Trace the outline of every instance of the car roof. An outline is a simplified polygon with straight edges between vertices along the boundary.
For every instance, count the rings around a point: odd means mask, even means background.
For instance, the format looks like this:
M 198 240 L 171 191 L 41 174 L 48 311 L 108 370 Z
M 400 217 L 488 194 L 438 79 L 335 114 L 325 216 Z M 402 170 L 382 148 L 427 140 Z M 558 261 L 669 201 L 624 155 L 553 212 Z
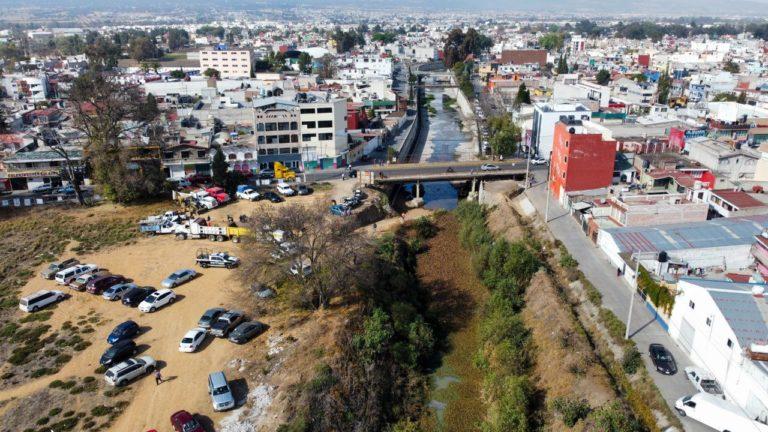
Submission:
M 209 379 L 214 386 L 217 387 L 227 385 L 226 377 L 223 371 L 217 371 L 209 374 Z
M 215 308 L 211 308 L 206 310 L 203 315 L 208 315 L 218 311 L 223 312 L 221 313 L 226 312 L 226 308 L 216 307 Z
M 128 320 L 117 325 L 116 328 L 120 328 L 128 326 L 137 325 L 137 323 L 136 322 L 132 320 Z
M 190 337 L 195 335 L 199 333 L 205 333 L 206 331 L 205 329 L 199 328 L 195 328 L 188 331 L 186 332 L 184 337 Z

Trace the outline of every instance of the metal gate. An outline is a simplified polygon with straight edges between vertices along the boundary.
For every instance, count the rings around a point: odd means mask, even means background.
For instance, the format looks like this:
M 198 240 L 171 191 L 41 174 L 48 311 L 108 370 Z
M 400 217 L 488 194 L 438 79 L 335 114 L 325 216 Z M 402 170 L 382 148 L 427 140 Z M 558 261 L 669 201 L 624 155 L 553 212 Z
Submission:
M 680 344 L 687 353 L 690 354 L 692 350 L 692 347 L 695 335 L 695 330 L 693 326 L 685 319 L 683 319 L 681 324 L 680 331 L 680 336 L 679 340 Z

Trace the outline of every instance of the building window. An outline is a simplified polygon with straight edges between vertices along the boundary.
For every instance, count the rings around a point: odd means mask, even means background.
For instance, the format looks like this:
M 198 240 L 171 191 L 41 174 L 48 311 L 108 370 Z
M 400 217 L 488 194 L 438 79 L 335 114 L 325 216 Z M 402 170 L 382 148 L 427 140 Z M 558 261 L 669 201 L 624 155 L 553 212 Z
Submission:
M 568 157 L 566 156 L 564 156 L 564 163 L 567 163 L 568 159 Z
M 331 133 L 322 133 L 318 135 L 319 140 L 332 140 L 333 138 L 333 134 Z
M 695 309 L 695 303 L 693 301 L 689 301 L 689 306 L 691 309 Z
M 569 147 L 569 143 L 567 140 L 565 143 L 565 147 L 568 148 Z
M 248 160 L 249 159 L 253 159 L 253 154 L 251 153 L 245 153 L 244 155 L 244 159 Z
M 186 159 L 190 157 L 190 152 L 188 151 L 182 151 L 181 153 L 181 157 L 182 159 Z
M 318 123 L 318 127 L 321 128 L 328 128 L 333 127 L 333 122 L 331 121 L 319 121 Z
M 313 140 L 316 136 L 316 134 L 302 134 L 302 141 L 306 142 L 309 141 Z
M 712 318 L 711 317 L 707 317 L 706 321 L 706 325 L 709 326 L 711 326 L 712 322 Z
M 198 150 L 197 153 L 197 157 L 200 158 L 205 158 L 207 153 L 205 150 Z
M 732 340 L 731 339 L 727 339 L 727 346 L 728 348 L 732 348 L 733 344 Z
M 334 110 L 330 107 L 325 107 L 323 108 L 318 108 L 317 111 L 318 114 L 325 113 L 332 113 L 333 111 Z
M 258 152 L 259 155 L 265 155 L 267 154 L 266 149 L 259 149 Z
M 290 122 L 290 129 L 293 130 L 298 130 L 298 123 L 296 122 Z
M 562 172 L 562 178 L 565 179 L 566 175 L 566 173 L 564 172 Z
M 290 154 L 290 148 L 288 147 L 282 147 L 279 149 L 279 153 L 282 154 Z
M 302 108 L 300 111 L 301 114 L 315 114 L 315 109 L 313 108 Z
M 306 122 L 302 122 L 302 125 L 307 128 L 309 129 L 313 129 L 316 128 L 316 122 L 312 121 L 308 121 Z
M 235 154 L 229 154 L 228 157 L 229 160 L 235 160 L 237 159 L 237 155 Z

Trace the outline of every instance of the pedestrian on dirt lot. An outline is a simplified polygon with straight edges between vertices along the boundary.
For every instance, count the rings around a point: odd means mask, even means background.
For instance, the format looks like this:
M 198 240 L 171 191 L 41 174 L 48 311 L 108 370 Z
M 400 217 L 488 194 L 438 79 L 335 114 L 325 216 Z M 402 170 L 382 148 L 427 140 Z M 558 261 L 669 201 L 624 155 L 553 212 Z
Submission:
M 617 268 L 617 277 L 621 276 L 622 270 L 621 272 L 621 268 Z
M 162 376 L 159 370 L 156 370 L 154 375 L 155 377 L 156 385 L 158 385 L 163 382 Z

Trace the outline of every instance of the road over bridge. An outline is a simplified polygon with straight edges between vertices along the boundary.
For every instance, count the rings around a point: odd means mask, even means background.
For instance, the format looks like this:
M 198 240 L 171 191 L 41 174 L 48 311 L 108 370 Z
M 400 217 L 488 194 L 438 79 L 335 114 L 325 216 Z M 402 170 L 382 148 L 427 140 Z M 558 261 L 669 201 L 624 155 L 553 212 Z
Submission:
M 383 167 L 376 166 L 360 167 L 358 174 L 362 182 L 368 184 L 389 184 L 419 182 L 446 181 L 490 180 L 503 179 L 524 179 L 526 171 L 526 160 L 516 159 L 493 163 L 500 169 L 496 170 L 482 170 L 481 167 L 485 162 L 465 162 L 453 163 L 449 162 L 404 164 L 390 165 Z M 531 166 L 531 174 L 536 173 L 540 176 L 546 176 L 546 166 Z

